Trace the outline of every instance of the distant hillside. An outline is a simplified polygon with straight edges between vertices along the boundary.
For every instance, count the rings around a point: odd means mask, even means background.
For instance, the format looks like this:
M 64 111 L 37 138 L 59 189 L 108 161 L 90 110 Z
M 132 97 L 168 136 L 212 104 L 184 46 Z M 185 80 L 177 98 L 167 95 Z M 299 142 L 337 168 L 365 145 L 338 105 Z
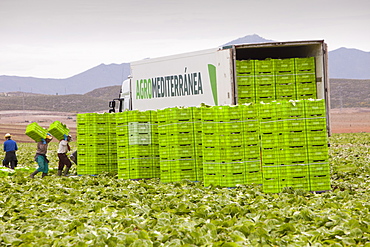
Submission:
M 124 63 L 122 64 L 114 64 L 106 65 L 102 64 L 72 77 L 64 79 L 49 79 L 28 77 L 6 76 L 0 76 L 0 86 L 1 84 L 0 92 L 12 92 L 19 91 L 33 93 L 55 95 L 78 94 L 83 94 L 98 88 L 115 85 L 120 85 L 125 78 L 130 74 L 129 63 Z
M 45 95 L 27 94 L 19 92 L 13 92 L 6 94 L 0 94 L 0 110 L 41 110 L 65 112 L 88 112 L 107 111 L 109 101 L 119 96 L 121 86 L 110 86 L 96 89 L 83 95 L 78 94 L 66 95 Z
M 360 79 L 370 79 L 370 52 L 365 52 L 357 49 L 339 48 L 339 49 L 329 52 L 329 68 L 330 78 L 339 78 Z
M 340 79 L 330 79 L 330 98 L 331 108 L 351 108 L 370 107 L 370 80 L 362 80 Z
M 89 97 L 99 98 L 104 100 L 108 102 L 113 99 L 119 97 L 121 86 L 111 86 L 107 87 L 99 88 L 85 94 L 85 96 L 91 96 Z

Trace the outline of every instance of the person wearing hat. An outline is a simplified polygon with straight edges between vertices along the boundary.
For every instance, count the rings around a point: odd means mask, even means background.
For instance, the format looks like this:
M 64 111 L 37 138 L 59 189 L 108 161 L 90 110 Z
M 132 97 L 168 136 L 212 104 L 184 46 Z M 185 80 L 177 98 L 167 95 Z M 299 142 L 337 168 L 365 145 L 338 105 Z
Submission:
M 10 133 L 6 133 L 4 137 L 6 141 L 4 143 L 4 151 L 6 152 L 5 157 L 3 161 L 3 166 L 7 167 L 13 169 L 17 166 L 17 162 L 16 151 L 18 150 L 17 143 L 13 140 L 11 139 L 11 135 Z M 9 167 L 9 163 L 10 163 L 10 167 Z
M 54 138 L 48 133 L 46 137 L 39 142 L 37 144 L 37 149 L 35 157 L 35 161 L 37 162 L 38 166 L 38 167 L 30 176 L 31 178 L 35 178 L 34 177 L 37 173 L 42 172 L 42 177 L 45 177 L 47 174 L 49 169 L 48 165 L 49 161 L 46 156 L 47 151 L 49 142 Z
M 58 151 L 57 150 L 59 160 L 58 171 L 57 175 L 60 176 L 62 176 L 64 166 L 66 166 L 66 170 L 65 170 L 63 175 L 66 176 L 67 176 L 70 168 L 71 168 L 72 164 L 70 160 L 67 155 L 67 152 L 71 150 L 69 144 L 69 143 L 72 139 L 72 136 L 70 135 L 65 135 L 63 139 L 59 142 L 59 146 Z

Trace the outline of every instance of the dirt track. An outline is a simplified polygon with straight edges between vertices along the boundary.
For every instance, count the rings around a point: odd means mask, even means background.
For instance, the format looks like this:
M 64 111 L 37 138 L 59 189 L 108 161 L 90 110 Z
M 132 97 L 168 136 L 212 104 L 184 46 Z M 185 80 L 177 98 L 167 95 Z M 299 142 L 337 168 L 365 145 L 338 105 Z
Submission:
M 38 122 L 39 125 L 47 129 L 51 123 L 58 120 L 67 125 L 70 130 L 72 135 L 75 136 L 76 132 L 76 114 L 72 113 L 58 112 L 34 111 L 0 111 L 0 136 L 2 136 L 6 133 L 11 133 L 18 142 L 32 142 L 34 141 L 24 134 L 27 125 L 32 122 Z M 370 108 L 344 108 L 342 109 L 331 109 L 330 111 L 331 133 L 347 133 L 366 132 L 370 132 Z

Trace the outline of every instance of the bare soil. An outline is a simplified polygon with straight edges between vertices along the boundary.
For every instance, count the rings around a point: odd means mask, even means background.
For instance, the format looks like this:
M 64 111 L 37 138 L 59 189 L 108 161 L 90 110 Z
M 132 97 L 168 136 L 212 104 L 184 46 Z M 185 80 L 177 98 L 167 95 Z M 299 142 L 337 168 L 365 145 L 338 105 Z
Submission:
M 370 108 L 343 108 L 341 109 L 331 109 L 330 113 L 331 133 L 353 133 L 366 132 L 370 132 Z
M 59 112 L 39 111 L 29 111 L 0 111 L 0 139 L 7 133 L 12 134 L 14 140 L 21 143 L 30 143 L 35 142 L 25 134 L 26 129 L 27 125 L 33 122 L 37 122 L 41 127 L 48 128 L 50 124 L 57 120 L 67 125 L 70 130 L 70 132 L 74 137 L 76 134 L 76 114 L 74 113 Z M 58 140 L 52 140 L 56 142 Z
M 25 131 L 28 124 L 32 122 L 37 122 L 41 127 L 48 128 L 51 123 L 57 120 L 67 125 L 71 132 L 70 132 L 74 137 L 76 134 L 76 114 L 74 113 L 59 112 L 39 111 L 0 111 L 0 138 L 7 133 L 11 133 L 13 135 L 13 139 L 21 143 L 34 142 L 32 139 L 25 135 Z M 330 113 L 331 133 L 347 133 L 370 132 L 370 108 L 344 108 L 342 109 L 331 109 Z

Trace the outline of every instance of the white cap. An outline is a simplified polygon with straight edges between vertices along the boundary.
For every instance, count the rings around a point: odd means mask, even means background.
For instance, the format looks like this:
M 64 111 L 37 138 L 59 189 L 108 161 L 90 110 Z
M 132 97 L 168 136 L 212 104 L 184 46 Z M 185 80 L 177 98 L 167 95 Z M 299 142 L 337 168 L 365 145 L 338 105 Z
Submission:
M 12 134 L 8 133 L 7 134 L 6 133 L 4 137 L 6 137 L 4 138 L 11 137 L 11 135 Z

